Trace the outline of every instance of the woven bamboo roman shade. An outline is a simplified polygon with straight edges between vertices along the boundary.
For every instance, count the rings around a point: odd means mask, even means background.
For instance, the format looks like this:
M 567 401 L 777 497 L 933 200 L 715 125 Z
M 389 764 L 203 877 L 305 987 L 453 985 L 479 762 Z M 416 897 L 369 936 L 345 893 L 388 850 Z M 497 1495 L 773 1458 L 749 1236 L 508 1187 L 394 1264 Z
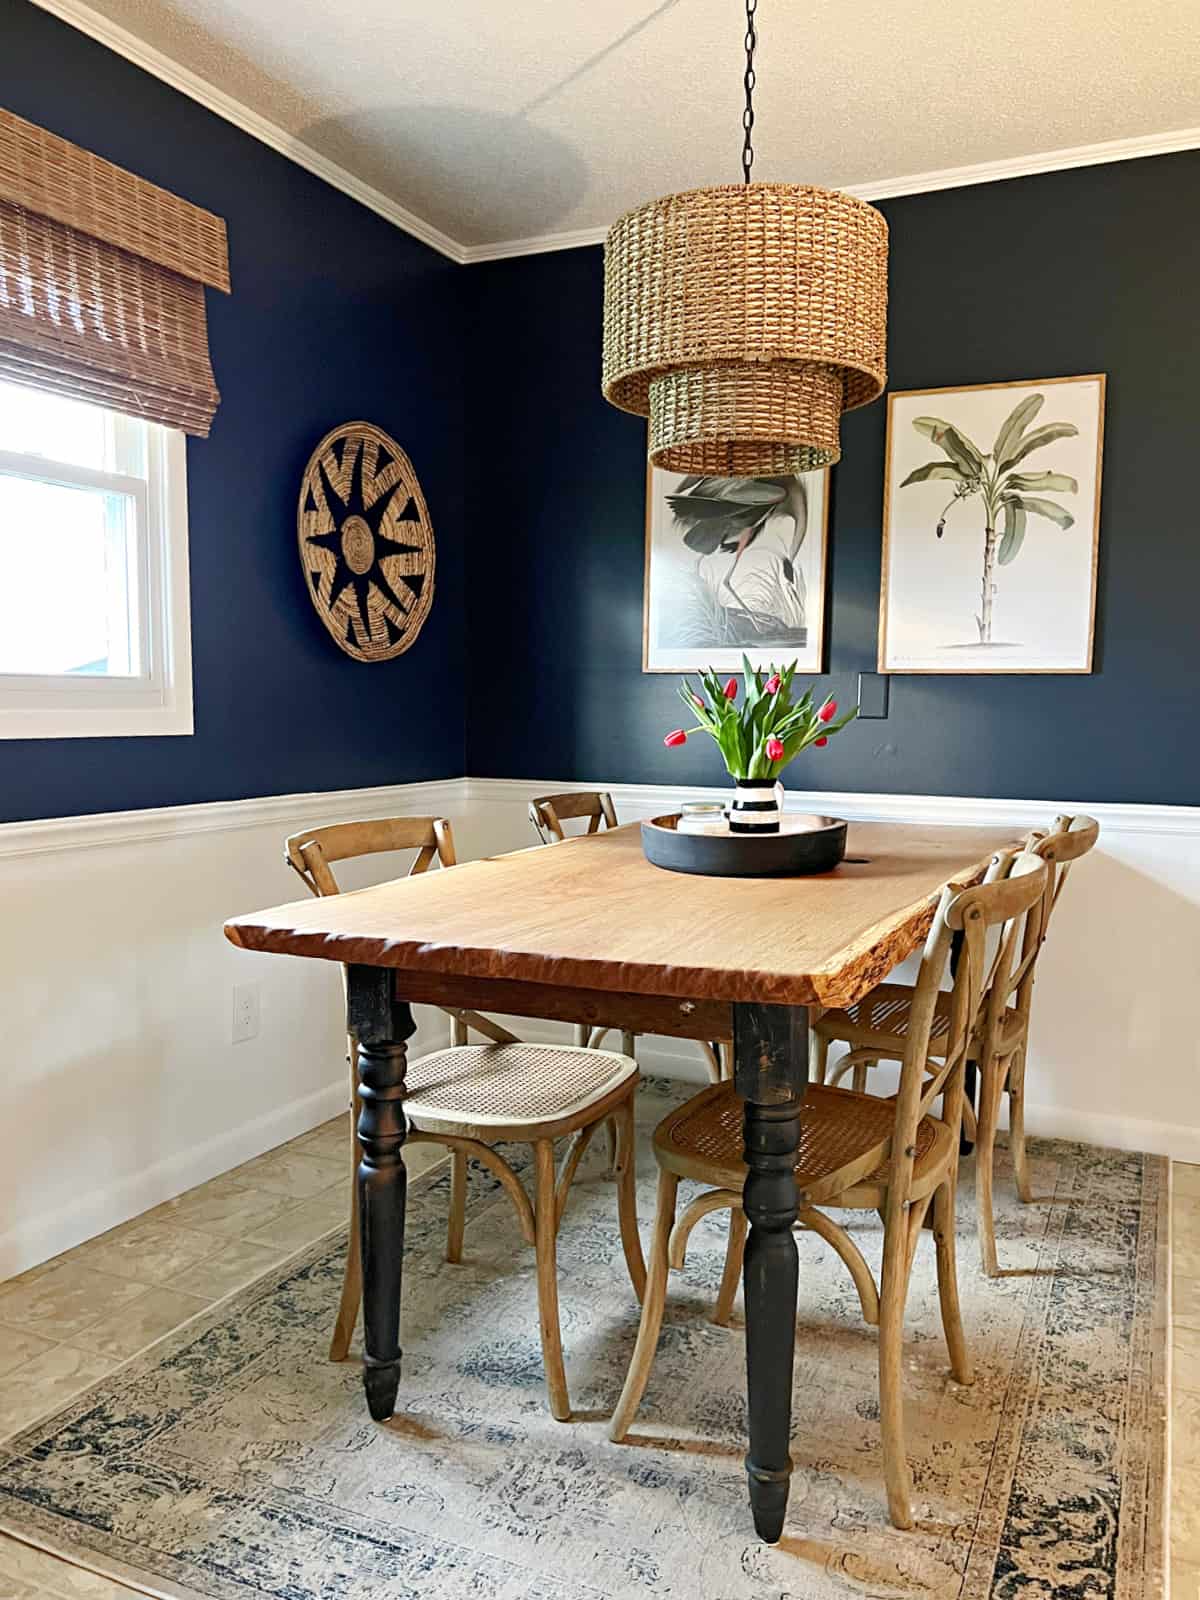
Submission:
M 0 108 L 0 377 L 206 436 L 219 399 L 209 357 L 204 286 L 230 290 L 225 221 Z

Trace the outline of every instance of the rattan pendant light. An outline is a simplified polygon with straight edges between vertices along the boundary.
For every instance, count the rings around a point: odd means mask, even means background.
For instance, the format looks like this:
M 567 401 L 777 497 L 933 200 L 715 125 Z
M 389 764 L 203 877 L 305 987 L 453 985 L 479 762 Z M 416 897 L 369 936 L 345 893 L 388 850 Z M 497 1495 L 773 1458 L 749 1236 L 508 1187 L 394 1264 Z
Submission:
M 613 224 L 606 241 L 602 389 L 613 406 L 649 418 L 649 458 L 653 464 L 676 472 L 722 476 L 769 476 L 817 470 L 840 459 L 840 414 L 878 398 L 886 380 L 887 224 L 876 209 L 841 192 L 811 186 L 751 183 L 756 0 L 747 0 L 743 183 L 680 192 L 632 211 Z

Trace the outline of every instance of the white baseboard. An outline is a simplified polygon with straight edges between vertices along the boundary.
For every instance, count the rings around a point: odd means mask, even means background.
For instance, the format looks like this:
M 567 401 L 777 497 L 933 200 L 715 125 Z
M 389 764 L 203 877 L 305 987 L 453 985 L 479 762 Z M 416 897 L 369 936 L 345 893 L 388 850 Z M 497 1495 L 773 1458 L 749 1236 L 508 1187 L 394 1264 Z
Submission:
M 335 1083 L 252 1121 L 232 1126 L 221 1136 L 177 1152 L 106 1186 L 77 1196 L 59 1210 L 28 1217 L 0 1236 L 0 1281 L 57 1254 L 73 1244 L 95 1236 L 320 1125 L 345 1109 L 348 1090 L 345 1077 L 340 1075 Z

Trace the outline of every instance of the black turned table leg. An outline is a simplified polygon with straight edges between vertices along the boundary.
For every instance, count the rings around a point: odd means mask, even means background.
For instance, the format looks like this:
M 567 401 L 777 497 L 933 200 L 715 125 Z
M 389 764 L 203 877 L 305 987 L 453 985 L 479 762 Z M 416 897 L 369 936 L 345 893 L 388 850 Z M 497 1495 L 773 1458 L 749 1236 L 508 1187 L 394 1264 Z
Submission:
M 798 1253 L 792 1230 L 799 1207 L 793 1169 L 800 1135 L 800 1105 L 808 1079 L 808 1017 L 805 1009 L 737 1003 L 734 1007 L 735 1086 L 744 1103 L 744 1149 L 749 1171 L 744 1190 L 744 1209 L 750 1225 L 744 1258 L 744 1272 L 749 1438 L 746 1466 L 754 1524 L 761 1539 L 774 1544 L 781 1536 L 786 1512 L 792 1466 L 789 1450 L 798 1268 Z
M 406 1173 L 401 1153 L 407 1130 L 403 1107 L 407 1054 L 405 1041 L 416 1031 L 409 1004 L 394 1000 L 395 976 L 391 970 L 351 964 L 348 974 L 348 1027 L 358 1040 L 357 1070 L 361 1106 L 358 1127 L 362 1156 L 357 1175 L 363 1284 L 364 1384 L 371 1417 L 383 1422 L 394 1413 L 401 1369 L 399 1325 L 406 1200 Z

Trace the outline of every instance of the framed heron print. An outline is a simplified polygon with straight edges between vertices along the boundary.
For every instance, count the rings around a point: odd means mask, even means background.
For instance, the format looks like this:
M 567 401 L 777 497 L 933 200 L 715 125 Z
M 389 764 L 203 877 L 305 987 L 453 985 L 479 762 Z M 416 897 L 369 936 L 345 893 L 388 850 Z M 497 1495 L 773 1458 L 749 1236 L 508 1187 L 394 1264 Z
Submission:
M 651 467 L 647 479 L 643 653 L 644 672 L 685 672 L 708 668 L 741 672 L 743 654 L 757 667 L 795 658 L 802 672 L 822 671 L 829 480 L 828 469 L 793 477 L 725 478 L 675 474 Z
M 1085 376 L 894 393 L 889 395 L 878 670 L 891 673 L 1089 673 L 1092 669 L 1105 391 L 1105 375 Z

